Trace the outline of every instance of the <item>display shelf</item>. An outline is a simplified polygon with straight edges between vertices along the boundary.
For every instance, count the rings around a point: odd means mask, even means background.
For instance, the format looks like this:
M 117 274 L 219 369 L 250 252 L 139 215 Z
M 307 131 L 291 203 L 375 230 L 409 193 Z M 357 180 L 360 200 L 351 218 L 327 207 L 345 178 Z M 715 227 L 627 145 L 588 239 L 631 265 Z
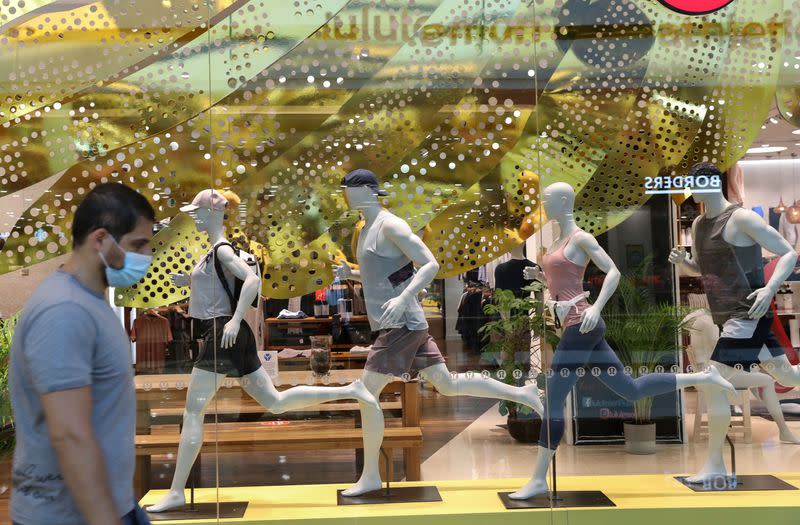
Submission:
M 347 485 L 304 485 L 226 488 L 219 488 L 219 501 L 249 501 L 244 518 L 228 520 L 224 523 L 241 524 L 343 525 L 356 521 L 361 525 L 480 525 L 502 522 L 506 525 L 596 525 L 600 523 L 613 523 L 617 525 L 674 525 L 678 523 L 724 523 L 728 525 L 750 525 L 755 522 L 773 525 L 796 524 L 800 503 L 794 491 L 695 493 L 668 475 L 560 477 L 559 488 L 565 490 L 602 490 L 617 506 L 612 508 L 506 510 L 497 492 L 517 490 L 527 479 L 449 481 L 430 481 L 395 484 L 399 486 L 436 485 L 442 497 L 443 502 L 349 506 L 337 506 L 337 491 Z M 196 499 L 200 502 L 213 502 L 217 496 L 216 488 L 196 490 Z M 164 489 L 147 493 L 142 504 L 152 504 L 165 494 Z M 775 475 L 794 486 L 800 485 L 800 473 Z M 215 524 L 215 519 L 181 521 L 186 524 L 198 525 Z

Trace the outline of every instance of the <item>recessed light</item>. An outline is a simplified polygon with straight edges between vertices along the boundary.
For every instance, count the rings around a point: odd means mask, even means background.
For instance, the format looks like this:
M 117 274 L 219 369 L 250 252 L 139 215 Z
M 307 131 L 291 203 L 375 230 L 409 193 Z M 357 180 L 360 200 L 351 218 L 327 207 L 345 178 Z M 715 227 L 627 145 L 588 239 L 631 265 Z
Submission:
M 786 150 L 787 148 L 782 146 L 778 147 L 761 147 L 751 148 L 747 150 L 746 154 L 754 154 L 773 153 L 780 152 Z
M 799 135 L 800 135 L 800 129 L 798 129 L 791 132 L 794 134 Z

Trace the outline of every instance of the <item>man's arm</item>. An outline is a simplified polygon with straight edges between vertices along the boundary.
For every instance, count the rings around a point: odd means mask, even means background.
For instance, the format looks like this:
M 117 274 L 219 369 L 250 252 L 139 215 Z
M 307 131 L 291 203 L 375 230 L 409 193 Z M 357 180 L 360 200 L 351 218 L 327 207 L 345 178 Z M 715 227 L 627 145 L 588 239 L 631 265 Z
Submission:
M 60 469 L 65 483 L 82 514 L 90 525 L 121 524 L 121 517 L 113 502 L 104 457 L 94 434 L 91 420 L 92 408 L 91 387 L 87 386 L 68 390 L 53 392 L 41 396 L 49 436 L 57 455 Z

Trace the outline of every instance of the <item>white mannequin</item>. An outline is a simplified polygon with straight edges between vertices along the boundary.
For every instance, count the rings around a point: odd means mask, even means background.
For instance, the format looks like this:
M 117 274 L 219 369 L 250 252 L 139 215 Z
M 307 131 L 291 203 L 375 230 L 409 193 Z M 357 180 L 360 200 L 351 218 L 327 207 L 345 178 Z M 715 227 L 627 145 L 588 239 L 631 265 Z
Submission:
M 192 372 L 188 390 L 174 478 L 169 493 L 157 503 L 146 508 L 148 512 L 162 512 L 185 505 L 184 489 L 192 466 L 202 446 L 204 416 L 210 403 L 227 376 L 211 372 L 194 367 Z M 276 389 L 264 368 L 260 368 L 256 371 L 241 378 L 241 385 L 245 391 L 272 413 L 278 414 L 330 401 L 345 399 L 357 399 L 360 403 L 362 412 L 374 419 L 381 409 L 376 399 L 360 381 L 344 387 L 322 387 L 298 386 L 281 392 Z M 230 348 L 236 340 L 244 314 L 261 289 L 261 281 L 228 245 L 219 249 L 217 253 L 224 269 L 244 281 L 237 307 L 231 320 L 225 325 L 222 338 L 222 349 Z M 226 240 L 223 223 L 225 212 L 204 208 L 200 208 L 191 213 L 199 231 L 207 233 L 212 246 Z M 189 286 L 189 277 L 184 274 L 176 274 L 171 277 L 176 286 Z
M 543 196 L 544 209 L 548 219 L 556 222 L 559 227 L 559 238 L 553 246 L 564 246 L 564 257 L 578 266 L 586 266 L 590 260 L 606 275 L 601 290 L 594 303 L 583 312 L 579 332 L 583 335 L 593 331 L 600 321 L 602 310 L 616 289 L 620 278 L 620 273 L 613 261 L 591 234 L 581 231 L 574 233 L 578 228 L 574 221 L 573 212 L 575 197 L 574 189 L 566 183 L 556 183 L 545 188 Z M 537 459 L 532 479 L 521 489 L 509 496 L 514 499 L 526 499 L 548 492 L 546 474 L 556 450 L 539 445 Z M 716 385 L 732 391 L 731 385 L 724 381 L 712 366 L 708 371 L 691 374 L 675 374 L 676 388 L 700 384 Z M 539 278 L 541 271 L 537 268 L 527 268 L 525 274 L 528 279 Z
M 761 388 L 763 393 L 761 399 L 779 430 L 779 440 L 784 443 L 795 444 L 800 444 L 800 438 L 793 433 L 786 423 L 774 386 L 774 379 L 767 374 L 760 372 L 736 373 L 728 379 L 736 389 L 750 389 Z M 691 358 L 692 365 L 697 369 L 702 369 L 710 364 L 710 359 L 719 336 L 719 329 L 714 323 L 711 315 L 705 310 L 698 310 L 689 314 L 685 319 L 687 323 L 687 330 L 691 336 L 691 343 L 687 350 Z
M 723 232 L 723 239 L 734 246 L 746 247 L 756 244 L 781 257 L 767 285 L 753 292 L 747 299 L 755 299 L 750 314 L 751 319 L 759 319 L 765 315 L 776 292 L 793 270 L 797 259 L 797 254 L 792 247 L 776 230 L 771 227 L 755 212 L 742 208 L 733 213 Z M 709 404 L 709 457 L 699 473 L 686 479 L 691 483 L 705 483 L 727 474 L 723 456 L 723 447 L 730 421 L 730 412 L 723 392 L 709 391 L 707 397 Z M 758 356 L 762 369 L 783 385 L 800 386 L 800 367 L 792 366 L 785 355 L 773 357 L 763 348 Z M 732 204 L 719 192 L 693 194 L 695 201 L 704 203 L 707 217 L 712 218 L 718 216 Z M 700 267 L 689 255 L 684 248 L 676 247 L 669 256 L 669 262 L 680 266 L 691 275 L 700 275 Z M 745 384 L 753 382 L 748 371 L 740 371 L 721 363 L 713 363 L 724 377 L 736 384 Z M 692 225 L 693 238 L 697 240 L 696 229 L 701 216 Z
M 387 256 L 405 254 L 418 269 L 403 293 L 384 303 L 381 323 L 391 324 L 402 318 L 403 314 L 425 285 L 433 280 L 439 268 L 434 256 L 421 240 L 401 218 L 392 215 L 384 220 L 377 246 L 379 252 Z M 536 383 L 522 387 L 516 387 L 491 379 L 485 379 L 478 374 L 451 374 L 445 364 L 436 364 L 420 370 L 420 377 L 428 381 L 442 394 L 447 396 L 462 395 L 501 399 L 524 404 L 541 414 L 542 408 Z M 378 457 L 384 431 L 384 422 L 382 414 L 376 418 L 368 417 L 365 413 L 362 417 L 364 432 L 364 469 L 361 477 L 355 485 L 342 494 L 346 496 L 355 496 L 381 489 Z M 376 190 L 368 186 L 346 187 L 345 192 L 349 206 L 359 211 L 365 220 L 365 231 L 382 212 L 387 213 L 382 207 L 377 197 Z M 394 377 L 390 375 L 365 370 L 362 381 L 376 397 Z M 337 274 L 340 279 L 361 279 L 360 273 L 345 263 L 337 268 Z M 370 282 L 363 282 L 364 287 L 370 286 Z

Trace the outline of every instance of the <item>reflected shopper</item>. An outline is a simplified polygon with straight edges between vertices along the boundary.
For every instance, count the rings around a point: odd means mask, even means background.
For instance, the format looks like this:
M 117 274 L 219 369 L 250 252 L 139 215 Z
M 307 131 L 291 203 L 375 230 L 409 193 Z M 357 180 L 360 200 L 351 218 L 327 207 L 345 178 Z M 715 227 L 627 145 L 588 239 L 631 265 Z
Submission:
M 12 343 L 9 374 L 17 437 L 12 476 L 11 517 L 17 525 L 117 525 L 146 524 L 150 522 L 135 502 L 133 488 L 136 409 L 130 345 L 124 329 L 108 301 L 108 288 L 132 286 L 146 275 L 151 261 L 151 241 L 155 211 L 143 196 L 120 183 L 101 184 L 88 194 L 76 210 L 72 226 L 73 250 L 64 265 L 44 280 L 25 305 Z

